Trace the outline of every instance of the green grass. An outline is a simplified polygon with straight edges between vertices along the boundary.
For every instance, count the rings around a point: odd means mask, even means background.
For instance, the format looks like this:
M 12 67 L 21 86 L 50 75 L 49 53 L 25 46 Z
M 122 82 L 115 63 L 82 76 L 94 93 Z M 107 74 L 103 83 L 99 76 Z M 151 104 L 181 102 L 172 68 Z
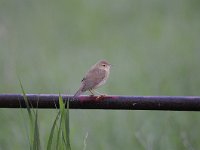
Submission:
M 1 0 L 0 6 L 0 93 L 21 93 L 17 75 L 19 74 L 27 93 L 53 93 L 74 94 L 77 89 L 86 70 L 99 59 L 105 58 L 114 66 L 111 70 L 110 77 L 106 85 L 98 90 L 103 93 L 122 95 L 200 95 L 200 71 L 199 66 L 200 58 L 200 5 L 199 1 L 157 0 L 141 1 L 137 0 L 113 1 L 109 0 L 93 1 L 68 1 L 64 0 L 54 1 L 23 1 L 18 2 L 11 0 L 7 1 Z M 200 140 L 199 127 L 200 120 L 198 112 L 175 112 L 153 111 L 114 111 L 92 110 L 70 110 L 70 143 L 71 149 L 84 149 L 84 140 L 87 134 L 86 149 L 90 150 L 113 149 L 117 150 L 126 149 L 134 149 L 141 150 L 145 149 L 164 150 L 200 149 L 199 138 Z M 30 146 L 24 125 L 30 122 L 29 115 L 22 117 L 21 113 L 26 114 L 28 110 L 10 109 L 0 109 L 0 149 L 7 150 L 13 149 L 18 150 L 27 150 Z M 41 149 L 45 149 L 49 142 L 54 147 L 59 127 L 64 127 L 60 122 L 60 117 L 56 120 L 59 110 L 38 110 L 38 123 Z M 52 143 L 48 139 L 54 129 Z
M 39 133 L 38 120 L 38 111 L 36 108 L 35 112 L 30 105 L 24 89 L 22 85 L 20 78 L 19 80 L 20 86 L 22 91 L 25 103 L 27 107 L 27 110 L 29 118 L 29 131 L 30 129 L 28 140 L 29 138 L 29 149 L 32 150 L 41 150 L 40 139 Z
M 59 110 L 53 123 L 52 127 L 50 131 L 50 134 L 48 138 L 47 148 L 45 149 L 50 150 L 71 150 L 70 141 L 70 134 L 69 119 L 69 102 L 68 100 L 66 105 L 65 103 L 64 103 L 61 95 L 59 93 Z M 30 104 L 26 95 L 26 93 L 23 87 L 20 78 L 19 80 L 20 86 L 22 91 L 25 103 L 27 107 L 27 111 L 29 120 L 29 130 L 28 137 L 27 137 L 29 140 L 29 149 L 32 150 L 39 150 L 43 149 L 41 147 L 40 133 L 39 126 L 38 121 L 39 123 L 38 114 L 38 110 L 36 107 L 35 111 Z M 67 105 L 67 109 L 65 109 L 65 106 Z M 57 129 L 56 131 L 56 126 L 58 126 Z M 56 136 L 56 138 L 53 137 Z M 24 122 L 25 124 L 25 119 Z

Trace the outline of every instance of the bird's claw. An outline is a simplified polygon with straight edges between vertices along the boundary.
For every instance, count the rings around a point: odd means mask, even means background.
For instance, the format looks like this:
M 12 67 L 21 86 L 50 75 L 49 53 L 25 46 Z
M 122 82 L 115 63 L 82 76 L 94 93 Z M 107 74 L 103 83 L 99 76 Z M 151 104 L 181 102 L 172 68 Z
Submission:
M 107 96 L 105 93 L 104 95 L 100 95 L 96 97 L 96 101 L 97 100 L 101 99 Z

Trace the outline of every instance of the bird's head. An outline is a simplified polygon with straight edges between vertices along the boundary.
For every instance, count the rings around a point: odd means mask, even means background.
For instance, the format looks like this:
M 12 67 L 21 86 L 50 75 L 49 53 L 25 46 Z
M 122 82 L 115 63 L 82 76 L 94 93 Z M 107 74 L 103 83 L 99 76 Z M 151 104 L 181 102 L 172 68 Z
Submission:
M 109 62 L 105 60 L 101 60 L 95 65 L 100 69 L 102 69 L 108 71 L 110 70 L 111 65 L 112 64 L 108 63 Z

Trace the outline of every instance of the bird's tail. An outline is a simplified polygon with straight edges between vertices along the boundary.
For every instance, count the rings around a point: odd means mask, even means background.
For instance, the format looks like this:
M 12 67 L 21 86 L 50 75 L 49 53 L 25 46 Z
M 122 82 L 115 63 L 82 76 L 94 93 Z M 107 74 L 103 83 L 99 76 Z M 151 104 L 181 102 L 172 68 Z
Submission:
M 83 93 L 82 88 L 83 90 L 82 86 L 81 86 L 78 91 L 77 91 L 73 97 L 75 98 L 79 96 Z

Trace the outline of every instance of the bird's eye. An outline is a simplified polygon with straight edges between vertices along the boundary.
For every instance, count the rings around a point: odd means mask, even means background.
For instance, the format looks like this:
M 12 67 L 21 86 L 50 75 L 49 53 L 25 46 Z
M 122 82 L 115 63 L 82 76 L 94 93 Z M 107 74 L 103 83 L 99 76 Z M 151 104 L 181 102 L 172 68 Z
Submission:
M 105 67 L 107 65 L 104 64 L 101 66 Z

